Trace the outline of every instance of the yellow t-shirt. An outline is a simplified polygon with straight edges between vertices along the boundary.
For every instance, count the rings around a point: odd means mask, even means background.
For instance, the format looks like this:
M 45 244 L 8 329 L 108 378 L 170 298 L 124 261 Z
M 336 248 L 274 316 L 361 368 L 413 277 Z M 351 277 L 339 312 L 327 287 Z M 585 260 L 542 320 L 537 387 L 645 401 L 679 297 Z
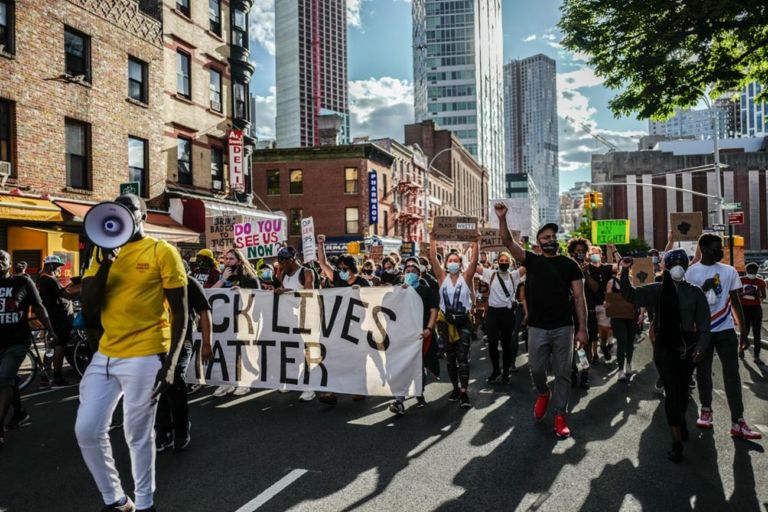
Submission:
M 108 274 L 105 303 L 101 307 L 101 320 L 104 332 L 99 344 L 99 351 L 107 356 L 124 358 L 146 356 L 169 351 L 171 338 L 170 314 L 163 290 L 184 287 L 188 283 L 186 274 L 179 252 L 167 242 L 150 237 L 146 237 L 140 241 L 129 243 L 122 247 Z M 95 277 L 100 265 L 94 257 L 90 265 L 83 278 Z

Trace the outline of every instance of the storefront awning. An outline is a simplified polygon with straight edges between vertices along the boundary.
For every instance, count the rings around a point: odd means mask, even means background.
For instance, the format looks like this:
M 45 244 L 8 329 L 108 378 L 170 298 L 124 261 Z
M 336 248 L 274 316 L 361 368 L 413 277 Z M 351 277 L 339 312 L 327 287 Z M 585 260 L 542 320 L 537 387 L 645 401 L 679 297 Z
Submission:
M 59 222 L 63 220 L 61 213 L 61 209 L 49 200 L 8 195 L 0 195 L 0 219 L 29 221 L 46 222 Z

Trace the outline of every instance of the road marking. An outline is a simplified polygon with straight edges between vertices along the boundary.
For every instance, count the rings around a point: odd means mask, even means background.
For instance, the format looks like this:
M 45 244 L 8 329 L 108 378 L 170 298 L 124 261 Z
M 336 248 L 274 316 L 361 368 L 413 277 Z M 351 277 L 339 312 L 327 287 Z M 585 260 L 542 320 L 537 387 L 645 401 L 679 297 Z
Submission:
M 302 469 L 294 469 L 274 484 L 260 494 L 255 498 L 246 504 L 240 507 L 236 512 L 253 512 L 258 509 L 302 476 L 308 472 L 308 470 Z
M 66 389 L 80 385 L 78 384 L 73 384 L 71 385 L 65 386 L 38 392 L 25 395 L 22 395 L 21 399 L 24 400 L 33 397 L 47 394 Z
M 242 397 L 237 399 L 232 400 L 223 404 L 217 405 L 216 408 L 229 408 L 254 399 L 273 393 L 276 390 L 272 389 L 268 389 L 257 393 L 253 393 Z
M 188 400 L 188 404 L 191 404 L 200 402 L 209 398 L 210 398 L 214 397 L 212 393 L 208 393 L 210 394 L 207 394 L 191 400 Z

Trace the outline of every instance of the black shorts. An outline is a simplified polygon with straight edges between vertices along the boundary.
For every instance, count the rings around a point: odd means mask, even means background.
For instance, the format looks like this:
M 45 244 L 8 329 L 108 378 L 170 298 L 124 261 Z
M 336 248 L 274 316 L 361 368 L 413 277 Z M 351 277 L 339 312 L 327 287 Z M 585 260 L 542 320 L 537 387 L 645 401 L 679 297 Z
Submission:
M 67 320 L 60 320 L 55 322 L 53 321 L 55 333 L 57 337 L 57 341 L 56 346 L 66 346 L 69 340 L 71 333 L 72 329 L 72 325 L 71 318 Z

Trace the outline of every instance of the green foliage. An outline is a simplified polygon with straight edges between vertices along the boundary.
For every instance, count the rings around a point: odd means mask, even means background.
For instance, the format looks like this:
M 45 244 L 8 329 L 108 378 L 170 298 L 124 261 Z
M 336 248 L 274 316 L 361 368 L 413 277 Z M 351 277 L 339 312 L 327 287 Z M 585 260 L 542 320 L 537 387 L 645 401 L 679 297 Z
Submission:
M 646 256 L 650 248 L 649 244 L 643 239 L 631 238 L 628 244 L 617 245 L 617 250 L 621 255 L 636 256 Z
M 622 91 L 608 103 L 615 116 L 637 113 L 640 118 L 663 118 L 671 116 L 676 108 L 694 107 L 707 89 L 714 98 L 754 80 L 768 85 L 768 1 L 758 0 L 564 0 L 559 26 L 564 34 L 562 44 L 569 50 L 590 55 L 589 63 L 605 81 L 605 86 Z

